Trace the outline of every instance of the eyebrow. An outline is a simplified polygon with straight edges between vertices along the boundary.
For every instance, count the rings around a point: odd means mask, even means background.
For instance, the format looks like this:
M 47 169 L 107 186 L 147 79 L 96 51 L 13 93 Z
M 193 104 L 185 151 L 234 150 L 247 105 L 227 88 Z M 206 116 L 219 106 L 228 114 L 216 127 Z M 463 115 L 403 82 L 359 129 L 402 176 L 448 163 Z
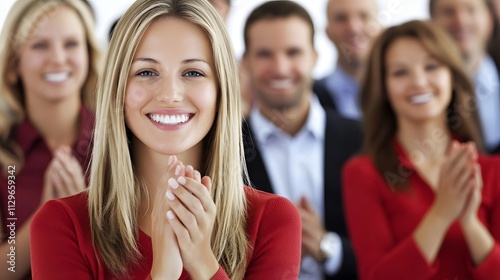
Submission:
M 161 63 L 152 58 L 142 57 L 140 57 L 136 59 L 132 62 L 138 62 L 138 61 L 150 63 L 156 64 L 160 64 Z M 186 59 L 182 61 L 182 64 L 188 64 L 197 62 L 201 62 L 206 64 L 208 65 L 210 64 L 206 61 L 202 59 L 192 58 L 194 59 Z

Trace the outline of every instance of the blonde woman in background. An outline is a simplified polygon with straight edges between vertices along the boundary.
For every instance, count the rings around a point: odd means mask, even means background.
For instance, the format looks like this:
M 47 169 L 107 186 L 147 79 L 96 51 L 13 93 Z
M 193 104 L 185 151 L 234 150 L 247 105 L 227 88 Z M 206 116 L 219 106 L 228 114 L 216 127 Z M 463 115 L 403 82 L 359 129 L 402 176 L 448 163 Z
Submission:
M 236 64 L 224 23 L 214 8 L 205 0 L 140 0 L 135 2 L 121 18 L 112 37 L 103 78 L 98 86 L 96 127 L 89 190 L 74 196 L 48 202 L 35 216 L 31 230 L 32 271 L 35 279 L 109 279 L 113 278 L 154 279 L 296 279 L 299 270 L 301 241 L 301 226 L 298 211 L 288 200 L 243 186 L 244 165 L 241 129 L 241 108 Z
M 2 220 L 2 242 L 0 246 L 1 264 L 0 279 L 15 279 L 30 278 L 29 229 L 33 213 L 47 200 L 67 196 L 83 190 L 85 186 L 84 172 L 89 162 L 88 150 L 94 123 L 91 100 L 96 86 L 99 50 L 93 33 L 94 29 L 92 16 L 88 7 L 81 0 L 19 0 L 14 3 L 3 26 L 0 41 L 0 165 L 1 169 L 0 182 L 0 200 Z

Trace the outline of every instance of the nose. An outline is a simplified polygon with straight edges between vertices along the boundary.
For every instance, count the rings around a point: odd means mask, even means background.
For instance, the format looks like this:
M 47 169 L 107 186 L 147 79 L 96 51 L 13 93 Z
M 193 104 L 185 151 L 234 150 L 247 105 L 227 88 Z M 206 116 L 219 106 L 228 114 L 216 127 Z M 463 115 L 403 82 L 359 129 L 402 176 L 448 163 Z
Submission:
M 416 69 L 412 72 L 411 79 L 412 77 L 412 82 L 415 87 L 424 87 L 426 86 L 428 82 L 427 75 L 424 69 Z
M 467 25 L 470 20 L 471 17 L 470 16 L 466 11 L 456 11 L 453 16 L 453 23 L 455 27 L 456 28 L 463 28 Z
M 363 33 L 364 24 L 363 20 L 361 18 L 352 16 L 348 18 L 347 23 L 347 29 L 349 34 L 352 35 L 356 35 L 361 33 L 362 31 Z
M 184 96 L 185 87 L 181 81 L 179 77 L 165 75 L 162 77 L 160 77 L 160 81 L 158 83 L 154 83 L 151 85 L 155 88 L 151 89 L 156 92 L 156 97 L 158 101 L 170 104 L 182 101 Z
M 280 54 L 275 56 L 272 62 L 272 66 L 273 74 L 279 76 L 285 76 L 289 73 L 290 69 L 290 62 L 288 57 L 284 54 Z
M 58 44 L 54 44 L 51 48 L 50 55 L 50 61 L 56 64 L 62 64 L 65 62 L 66 58 L 66 51 L 64 48 L 64 46 Z

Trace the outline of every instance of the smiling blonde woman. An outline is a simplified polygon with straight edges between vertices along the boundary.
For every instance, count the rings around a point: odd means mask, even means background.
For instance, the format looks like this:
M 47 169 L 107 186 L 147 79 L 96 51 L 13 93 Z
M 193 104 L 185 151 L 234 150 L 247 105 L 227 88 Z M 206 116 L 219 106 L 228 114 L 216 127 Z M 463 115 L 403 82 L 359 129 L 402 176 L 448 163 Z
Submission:
M 32 244 L 33 275 L 35 279 L 101 279 L 120 278 L 143 279 L 291 279 L 297 277 L 300 263 L 301 225 L 297 209 L 286 199 L 254 190 L 243 185 L 244 164 L 242 143 L 239 87 L 236 65 L 224 24 L 217 12 L 206 0 L 138 0 L 132 5 L 120 20 L 111 41 L 103 78 L 98 87 L 96 130 L 89 190 L 72 197 L 47 203 L 35 216 L 32 227 Z M 59 248 L 56 255 L 49 253 L 55 247 Z

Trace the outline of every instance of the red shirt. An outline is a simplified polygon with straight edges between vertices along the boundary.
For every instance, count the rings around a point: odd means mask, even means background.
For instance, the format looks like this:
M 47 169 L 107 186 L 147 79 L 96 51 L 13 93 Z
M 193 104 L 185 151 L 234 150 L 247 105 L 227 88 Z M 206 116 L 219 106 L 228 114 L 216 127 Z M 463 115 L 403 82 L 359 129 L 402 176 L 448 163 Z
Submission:
M 41 201 L 45 171 L 53 157 L 51 151 L 48 147 L 45 141 L 33 125 L 27 119 L 15 129 L 15 140 L 19 144 L 24 156 L 24 167 L 20 172 L 17 168 L 15 174 L 15 206 L 16 230 L 20 228 L 24 223 L 37 209 Z M 90 153 L 89 146 L 91 142 L 94 125 L 94 116 L 87 109 L 82 106 L 80 117 L 79 135 L 76 142 L 72 147 L 73 154 L 79 161 L 85 171 L 89 163 L 90 157 Z M 2 223 L 4 235 L 2 240 L 5 240 L 5 233 L 9 232 L 6 226 L 10 221 L 7 221 L 8 216 L 8 196 L 7 179 L 2 171 L 0 177 L 1 182 L 0 195 L 0 199 L 2 219 Z
M 34 217 L 31 226 L 31 251 L 32 273 L 34 279 L 112 279 L 113 277 L 96 255 L 91 239 L 88 210 L 88 203 L 86 191 L 70 197 L 50 201 L 44 205 Z M 246 196 L 248 201 L 246 230 L 250 245 L 248 251 L 248 265 L 244 279 L 297 279 L 300 267 L 301 253 L 301 219 L 295 206 L 286 199 L 281 197 L 245 187 Z M 138 247 L 143 258 L 140 265 L 130 268 L 129 279 L 148 279 L 153 260 L 151 238 L 143 232 L 139 230 Z M 221 267 L 212 279 L 230 279 Z M 180 279 L 191 279 L 185 270 Z
M 404 191 L 393 191 L 378 172 L 368 156 L 362 156 L 349 160 L 343 171 L 343 187 L 348 227 L 352 243 L 358 262 L 361 279 L 406 279 L 422 280 L 427 279 L 451 280 L 472 279 L 500 279 L 500 158 L 480 155 L 478 161 L 481 167 L 483 182 L 482 200 L 478 213 L 479 219 L 488 229 L 495 240 L 494 249 L 481 264 L 475 267 L 472 263 L 470 254 L 458 220 L 453 223 L 446 234 L 435 262 L 429 265 L 412 237 L 414 231 L 430 207 L 435 197 L 433 189 L 427 184 L 413 167 L 407 155 L 400 146 L 396 144 L 397 155 L 402 161 L 401 176 L 410 176 L 410 187 Z

